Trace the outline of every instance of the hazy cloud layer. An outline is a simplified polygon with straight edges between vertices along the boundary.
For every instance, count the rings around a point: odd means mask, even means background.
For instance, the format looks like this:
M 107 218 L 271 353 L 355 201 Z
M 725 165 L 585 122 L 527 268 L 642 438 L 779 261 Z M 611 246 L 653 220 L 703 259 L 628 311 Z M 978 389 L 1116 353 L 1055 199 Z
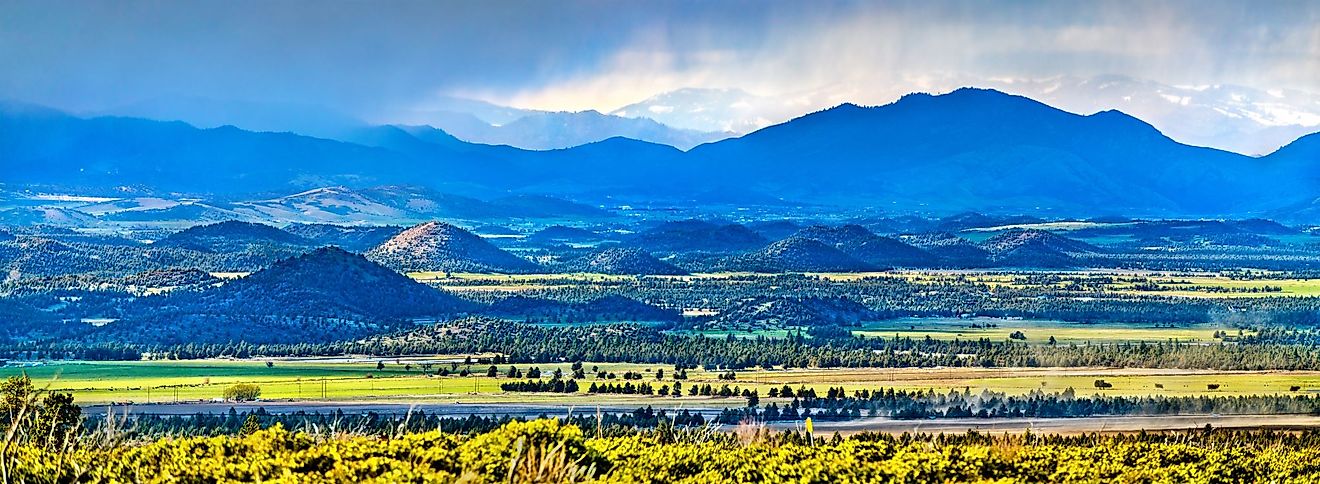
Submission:
M 317 105 L 369 120 L 387 120 L 398 111 L 423 109 L 444 95 L 469 96 L 528 108 L 609 111 L 664 91 L 685 87 L 732 87 L 812 108 L 843 102 L 882 103 L 906 91 L 946 89 L 966 79 L 1025 78 L 1119 74 L 1175 85 L 1238 84 L 1264 90 L 1286 88 L 1320 92 L 1320 2 L 1113 1 L 1099 2 L 540 2 L 272 2 L 250 1 L 130 2 L 10 1 L 0 4 L 0 87 L 4 97 L 90 112 L 155 99 L 200 97 Z

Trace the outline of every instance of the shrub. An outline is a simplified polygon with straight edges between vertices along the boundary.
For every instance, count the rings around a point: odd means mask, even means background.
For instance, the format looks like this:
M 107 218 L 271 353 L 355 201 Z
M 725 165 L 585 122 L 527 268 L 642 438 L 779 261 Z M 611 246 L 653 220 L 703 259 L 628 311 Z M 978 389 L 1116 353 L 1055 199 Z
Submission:
M 35 388 L 28 376 L 24 375 L 11 377 L 0 383 L 0 436 L 8 434 L 7 441 L 21 443 L 27 443 L 39 446 L 60 446 L 69 438 L 75 436 L 81 425 L 81 408 L 74 403 L 72 395 L 55 393 Z
M 603 482 L 910 482 L 1320 482 L 1320 432 L 1211 431 L 1176 434 L 993 436 L 984 434 L 904 435 L 862 434 L 848 438 L 818 439 L 814 444 L 797 432 L 770 434 L 748 442 L 726 437 L 678 438 L 640 431 L 612 437 L 584 438 L 581 429 L 552 420 L 510 423 L 488 433 L 462 437 L 437 431 L 403 434 L 391 438 L 345 435 L 327 439 L 285 430 L 281 425 L 240 436 L 166 438 L 149 442 L 99 446 L 77 446 L 62 451 L 23 443 L 0 449 L 9 482 L 453 482 L 484 483 L 579 482 L 595 478 Z
M 259 386 L 254 384 L 240 383 L 226 388 L 223 395 L 226 400 L 239 401 L 253 401 L 258 399 L 261 394 L 261 390 Z
M 563 425 L 558 419 L 542 419 L 525 422 L 511 422 L 491 432 L 477 436 L 461 445 L 459 461 L 464 469 L 486 476 L 505 476 L 510 474 L 510 469 L 525 465 L 532 458 L 559 460 L 593 474 L 605 464 L 597 454 L 586 447 L 582 431 L 577 426 Z

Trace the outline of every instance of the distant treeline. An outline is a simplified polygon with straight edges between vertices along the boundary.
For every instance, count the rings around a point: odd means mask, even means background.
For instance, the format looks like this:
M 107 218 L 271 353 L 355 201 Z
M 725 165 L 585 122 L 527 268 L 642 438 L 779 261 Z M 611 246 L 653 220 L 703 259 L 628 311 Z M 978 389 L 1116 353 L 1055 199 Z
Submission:
M 920 283 L 887 276 L 866 277 L 841 281 L 810 275 L 788 274 L 681 280 L 654 278 L 627 280 L 595 281 L 591 284 L 560 286 L 519 291 L 521 296 L 561 301 L 584 302 L 607 296 L 618 295 L 668 308 L 714 307 L 723 309 L 753 297 L 845 298 L 870 308 L 877 318 L 986 316 L 1068 321 L 1170 324 L 1190 324 L 1212 322 L 1247 325 L 1320 326 L 1320 298 L 1293 297 L 1227 298 L 1178 298 L 1159 295 L 1139 295 L 1116 293 L 1107 284 L 1121 278 L 1071 278 L 1055 274 L 1011 274 L 1014 284 L 990 286 L 971 275 L 930 275 Z M 485 302 L 508 296 L 500 291 L 466 291 L 463 296 Z
M 157 347 L 105 344 L 89 348 L 73 343 L 31 343 L 0 348 L 0 358 L 21 359 L 136 359 L 145 354 L 154 359 L 176 359 L 359 355 L 387 356 L 494 353 L 505 354 L 500 360 L 511 363 L 553 363 L 569 361 L 646 363 L 729 369 L 768 367 L 1056 367 L 1097 366 L 1234 370 L 1320 370 L 1320 347 L 1308 344 L 1272 344 L 1272 339 L 1196 344 L 1175 342 L 1068 345 L 1034 345 L 985 339 L 945 341 L 932 339 L 869 337 L 810 338 L 795 333 L 786 338 L 713 338 L 665 333 L 651 326 L 629 324 L 547 327 L 487 319 L 467 319 L 399 334 L 351 342 L 294 345 L 202 344 Z

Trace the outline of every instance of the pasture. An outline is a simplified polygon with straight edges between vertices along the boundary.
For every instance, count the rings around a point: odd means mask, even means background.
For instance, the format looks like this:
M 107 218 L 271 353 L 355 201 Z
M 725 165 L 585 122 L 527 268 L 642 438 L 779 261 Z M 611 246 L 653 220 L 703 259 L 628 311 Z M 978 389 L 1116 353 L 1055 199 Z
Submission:
M 1227 325 L 1210 323 L 1193 325 L 1159 326 L 1153 324 L 1119 323 L 1089 323 L 985 317 L 963 318 L 930 317 L 926 318 L 905 318 L 866 322 L 858 327 L 851 328 L 853 334 L 870 337 L 951 340 L 974 340 L 1009 341 L 1015 332 L 1026 338 L 1016 340 L 1026 344 L 1048 344 L 1052 335 L 1056 345 L 1087 344 L 1176 342 L 1194 344 L 1218 343 L 1213 335 L 1220 330 L 1236 337 L 1240 330 Z M 753 330 L 710 329 L 673 331 L 677 334 L 698 334 L 709 337 L 723 338 L 731 335 L 738 338 L 784 338 L 796 331 L 806 333 L 807 327 L 790 328 L 769 328 Z
M 366 402 L 534 403 L 647 405 L 670 397 L 584 393 L 592 383 L 622 383 L 624 371 L 642 372 L 643 380 L 657 388 L 673 384 L 673 368 L 661 365 L 585 363 L 589 378 L 578 381 L 583 392 L 570 395 L 547 393 L 514 393 L 501 391 L 498 384 L 515 380 L 503 376 L 509 365 L 499 365 L 499 377 L 485 377 L 486 365 L 472 365 L 473 376 L 433 376 L 421 370 L 424 359 L 402 360 L 385 359 L 385 368 L 377 369 L 377 361 L 272 360 L 273 367 L 262 361 L 205 360 L 201 361 L 73 362 L 18 368 L 0 368 L 0 377 L 27 373 L 38 386 L 73 393 L 80 404 L 203 402 L 220 398 L 227 387 L 238 382 L 260 385 L 263 400 Z M 808 386 L 823 394 L 830 386 L 851 390 L 890 388 L 978 392 L 985 390 L 1021 395 L 1032 391 L 1059 392 L 1071 386 L 1078 395 L 1160 395 L 1173 396 L 1307 393 L 1320 391 L 1320 372 L 1235 372 L 1184 370 L 1086 368 L 841 368 L 833 369 L 760 369 L 736 371 L 736 381 L 719 380 L 717 370 L 690 369 L 681 385 L 735 386 L 756 389 L 764 399 L 771 388 Z M 741 398 L 685 397 L 679 401 L 699 406 L 741 406 Z M 546 380 L 556 368 L 570 375 L 569 363 L 556 364 L 516 365 L 523 370 L 538 366 Z M 618 375 L 616 379 L 596 379 L 591 367 Z M 1095 388 L 1095 381 L 1101 379 L 1113 386 L 1103 390 Z M 657 382 L 654 371 L 663 367 L 666 379 Z
M 895 278 L 918 284 L 973 283 L 992 287 L 1078 290 L 1081 283 L 1093 294 L 1231 298 L 1238 297 L 1320 296 L 1320 279 L 1281 278 L 1277 279 L 1241 280 L 1214 273 L 1179 273 L 1127 270 L 1027 271 L 933 270 L 894 270 L 877 272 L 809 273 L 805 274 L 836 282 L 856 282 L 872 278 Z M 500 291 L 513 292 L 537 289 L 551 289 L 593 284 L 634 280 L 637 276 L 584 273 L 562 274 L 486 274 L 430 272 L 416 272 L 407 274 L 415 280 L 453 291 Z M 691 280 L 757 276 L 766 274 L 722 272 L 693 274 L 684 276 L 647 276 L 658 279 Z M 1058 276 L 1061 280 L 1047 285 L 1031 280 L 1028 276 Z M 1132 282 L 1133 278 L 1145 279 L 1143 285 Z
M 1057 344 L 1090 344 L 1136 342 L 1164 342 L 1176 340 L 1181 343 L 1204 343 L 1219 342 L 1213 336 L 1216 331 L 1226 331 L 1236 335 L 1238 330 L 1223 325 L 1211 324 L 1159 327 L 1149 324 L 1101 323 L 1084 323 L 994 318 L 904 318 L 865 323 L 861 328 L 854 330 L 854 334 L 876 337 L 907 337 L 920 339 L 928 337 L 940 340 L 975 340 L 984 338 L 994 341 L 1006 341 L 1016 332 L 1026 337 L 1021 341 L 1028 344 L 1048 344 L 1050 337 L 1054 337 Z

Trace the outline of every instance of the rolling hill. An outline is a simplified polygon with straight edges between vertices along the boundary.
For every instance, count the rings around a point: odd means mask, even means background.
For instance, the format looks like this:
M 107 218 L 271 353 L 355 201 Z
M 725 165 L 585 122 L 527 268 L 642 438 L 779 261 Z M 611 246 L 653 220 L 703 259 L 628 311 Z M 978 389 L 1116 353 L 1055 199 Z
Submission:
M 658 226 L 641 232 L 623 242 L 626 246 L 643 248 L 651 252 L 681 252 L 696 251 L 719 252 L 733 252 L 759 248 L 767 242 L 765 238 L 744 226 L 736 224 L 720 224 L 698 220 L 684 220 L 664 223 Z
M 449 294 L 419 283 L 357 255 L 331 246 L 279 261 L 270 267 L 214 288 L 171 293 L 165 296 L 139 298 L 124 319 L 104 326 L 97 331 L 99 337 L 114 340 L 164 344 L 246 342 L 257 343 L 304 343 L 350 339 L 409 326 L 411 318 L 441 318 L 472 309 L 474 305 Z M 188 335 L 185 341 L 178 335 Z
M 401 232 L 404 228 L 392 226 L 345 226 L 326 224 L 294 224 L 286 227 L 285 231 L 311 241 L 318 245 L 325 246 L 330 245 L 337 246 L 352 252 L 362 252 L 377 246 Z
M 838 249 L 809 238 L 794 236 L 773 243 L 757 251 L 732 257 L 726 263 L 728 270 L 772 273 L 785 272 L 852 272 L 876 270 L 877 267 L 850 256 Z
M 1077 265 L 1074 256 L 1098 253 L 1099 249 L 1091 245 L 1042 230 L 1031 230 L 1015 229 L 1002 232 L 984 241 L 981 245 L 990 255 L 992 261 L 996 266 L 1011 267 L 1037 267 L 1041 268 L 1068 267 Z
M 938 259 L 938 264 L 945 267 L 965 268 L 985 265 L 988 261 L 990 255 L 988 251 L 971 241 L 947 232 L 930 232 L 918 234 L 907 234 L 899 236 L 899 239 L 906 243 L 924 250 Z
M 226 221 L 212 224 L 196 226 L 172 234 L 153 243 L 154 246 L 182 248 L 207 252 L 238 252 L 250 250 L 268 250 L 287 249 L 296 250 L 316 245 L 312 241 L 269 225 L 237 221 Z
M 467 231 L 449 224 L 437 222 L 428 222 L 407 229 L 366 252 L 368 258 L 393 269 L 404 272 L 425 271 L 499 273 L 526 273 L 539 271 L 540 267 L 533 263 L 496 247 L 480 237 Z
M 673 265 L 658 259 L 642 250 L 633 248 L 609 248 L 568 263 L 567 269 L 576 272 L 596 273 L 620 275 L 683 275 L 689 273 Z
M 366 223 L 385 224 L 443 218 L 475 220 L 527 218 L 593 218 L 610 217 L 610 213 L 602 209 L 558 198 L 541 195 L 520 195 L 506 196 L 487 201 L 415 186 L 386 185 L 362 188 L 339 186 L 323 187 L 272 199 L 233 202 L 229 204 L 231 210 L 255 219 L 282 222 L 358 224 Z
M 751 330 L 762 328 L 777 328 L 801 326 L 825 326 L 830 325 L 851 326 L 863 321 L 881 319 L 879 314 L 856 302 L 843 297 L 831 298 L 807 297 L 803 298 L 781 297 L 767 297 L 761 296 L 739 301 L 728 308 L 723 309 L 708 326 L 713 328 Z
M 819 225 L 807 227 L 797 232 L 794 236 L 818 241 L 824 244 L 838 249 L 849 256 L 876 267 L 888 268 L 899 267 L 926 267 L 931 265 L 935 258 L 921 249 L 892 238 L 879 236 L 859 225 L 850 224 L 836 227 Z
M 165 208 L 124 211 L 105 214 L 99 218 L 103 220 L 115 222 L 177 222 L 210 223 L 232 220 L 245 221 L 253 221 L 251 216 L 202 203 L 181 203 Z
M 803 228 L 801 225 L 787 220 L 774 220 L 770 221 L 761 221 L 749 223 L 745 226 L 769 240 L 777 240 L 785 238 L 794 234 Z
M 408 317 L 441 316 L 469 308 L 470 304 L 442 291 L 427 286 L 372 262 L 361 256 L 333 247 L 325 247 L 299 256 L 279 261 L 268 268 L 228 283 L 216 289 L 193 295 L 197 298 L 188 304 L 201 304 L 209 311 L 250 312 L 254 314 L 287 314 L 293 316 L 321 316 L 363 320 L 377 320 Z

